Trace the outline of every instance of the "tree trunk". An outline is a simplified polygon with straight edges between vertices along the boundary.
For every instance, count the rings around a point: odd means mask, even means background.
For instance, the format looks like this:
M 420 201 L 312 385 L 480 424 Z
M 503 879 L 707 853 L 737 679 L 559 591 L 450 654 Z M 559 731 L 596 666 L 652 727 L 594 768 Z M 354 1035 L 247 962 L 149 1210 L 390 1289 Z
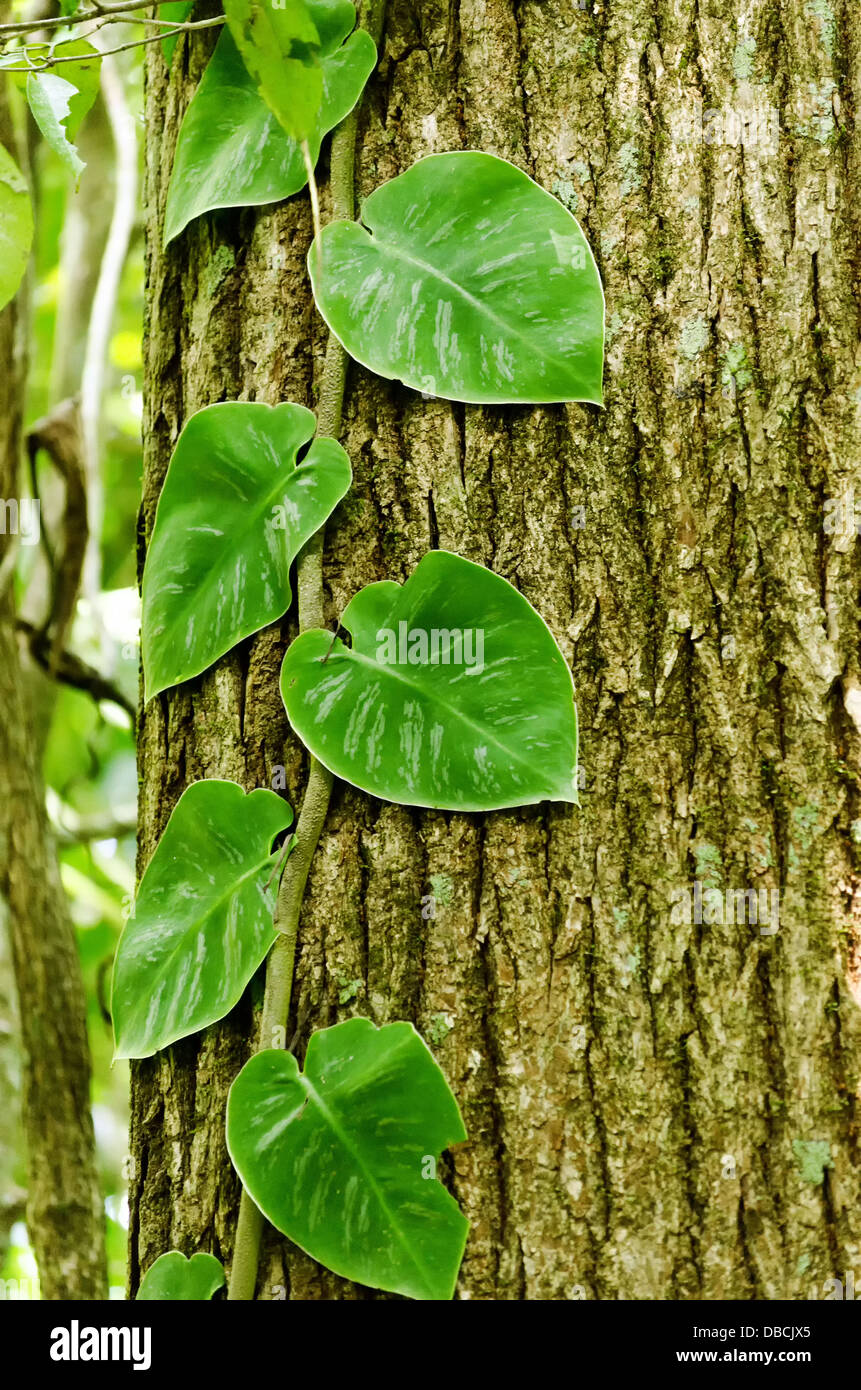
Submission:
M 25 1205 L 28 1234 L 38 1265 L 42 1298 L 49 1300 L 93 1300 L 107 1297 L 103 1213 L 90 1102 L 90 1061 L 85 998 L 76 943 L 47 816 L 32 703 L 17 643 L 11 579 L 2 563 L 15 540 L 4 535 L 0 554 L 0 728 L 0 930 L 8 932 L 17 991 L 24 1056 L 23 1125 L 27 1148 L 28 1191 Z M 16 303 L 0 312 L 0 499 L 18 498 L 20 490 L 22 372 Z M 5 97 L 0 91 L 0 143 L 14 150 Z M 3 1107 L 16 1114 L 12 1095 L 5 1095 Z
M 857 1262 L 861 1231 L 856 1102 L 861 1045 L 858 1011 L 861 698 L 854 521 L 825 529 L 857 468 L 861 387 L 857 308 L 861 38 L 845 1 L 642 0 L 389 2 L 384 50 L 360 113 L 358 189 L 363 196 L 428 152 L 475 147 L 513 160 L 577 214 L 596 252 L 607 296 L 606 407 L 478 408 L 429 399 L 350 366 L 342 440 L 353 462 L 355 487 L 327 530 L 325 569 L 330 623 L 364 583 L 405 578 L 429 547 L 449 548 L 506 576 L 542 613 L 571 665 L 577 685 L 585 782 L 581 809 L 552 805 L 481 817 L 400 810 L 338 784 L 303 908 L 294 1020 L 301 1057 L 310 1031 L 354 1014 L 415 1021 L 454 1087 L 470 1137 L 452 1156 L 448 1179 L 472 1226 L 458 1292 L 474 1299 L 821 1298 L 823 1281 Z M 163 253 L 159 233 L 177 126 L 208 51 L 198 35 L 167 74 L 156 46 L 148 57 L 148 321 L 143 550 L 172 447 L 191 413 L 222 398 L 313 403 L 324 338 L 303 267 L 311 229 L 306 195 L 273 208 L 205 217 Z M 165 1248 L 210 1249 L 229 1261 L 239 1192 L 223 1143 L 225 1093 L 253 1043 L 259 981 L 228 1021 L 133 1068 L 131 1282 Z M 298 808 L 307 762 L 286 724 L 276 682 L 293 625 L 289 616 L 193 682 L 149 704 L 141 729 L 141 868 L 185 785 L 208 775 L 266 787 L 281 764 Z M 338 1299 L 374 1296 L 328 1274 L 269 1232 L 257 1297 Z M 750 922 L 727 891 L 766 890 L 767 921 Z M 756 110 L 739 144 L 735 112 Z

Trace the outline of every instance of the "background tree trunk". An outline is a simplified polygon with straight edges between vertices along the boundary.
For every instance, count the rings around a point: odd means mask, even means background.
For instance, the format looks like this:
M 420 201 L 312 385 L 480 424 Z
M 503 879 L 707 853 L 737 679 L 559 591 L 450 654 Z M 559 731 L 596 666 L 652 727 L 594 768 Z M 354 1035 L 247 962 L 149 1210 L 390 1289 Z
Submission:
M 453 1154 L 448 1178 L 472 1225 L 459 1294 L 482 1299 L 822 1297 L 822 1281 L 858 1263 L 861 1233 L 856 1101 L 859 1067 L 859 772 L 858 567 L 853 523 L 826 534 L 824 505 L 850 491 L 859 467 L 859 141 L 853 117 L 861 99 L 861 37 L 847 0 L 597 0 L 389 2 L 384 50 L 360 114 L 358 188 L 363 196 L 428 152 L 474 147 L 512 159 L 576 212 L 597 254 L 607 296 L 606 406 L 487 409 L 430 400 L 350 366 L 343 435 L 356 483 L 328 529 L 325 568 L 331 622 L 365 582 L 407 576 L 428 547 L 447 547 L 504 575 L 541 611 L 571 664 L 577 684 L 585 778 L 582 810 L 553 805 L 484 817 L 412 812 L 338 786 L 303 908 L 295 1018 L 300 1058 L 311 1030 L 351 1015 L 413 1020 L 432 1046 L 461 1104 L 470 1139 Z M 324 338 L 304 272 L 311 220 L 304 195 L 274 208 L 203 218 L 163 253 L 161 220 L 178 123 L 205 62 L 209 40 L 196 36 L 167 74 L 157 45 L 148 50 L 147 401 L 141 559 L 172 447 L 191 413 L 222 398 L 313 401 Z M 229 1260 L 239 1192 L 222 1140 L 225 1092 L 251 1047 L 260 982 L 226 1023 L 133 1068 L 131 1283 L 162 1250 L 209 1248 Z M 290 619 L 146 709 L 140 744 L 142 868 L 184 786 L 206 775 L 266 786 L 281 763 L 298 807 L 305 767 L 276 690 Z M 325 1273 L 270 1232 L 257 1296 L 332 1299 L 374 1296 Z M 778 932 L 743 923 L 677 921 L 679 894 L 702 887 L 780 890 Z M 755 144 L 730 145 L 732 113 L 757 102 L 764 115 Z M 435 895 L 436 918 L 422 920 L 421 897 Z
M 90 1102 L 90 1059 L 84 991 L 74 929 L 71 922 L 45 806 L 45 790 L 41 775 L 41 739 L 37 738 L 31 698 L 16 636 L 13 586 L 5 575 L 0 597 L 0 849 L 0 930 L 7 932 L 15 980 L 24 1058 L 21 1106 L 27 1153 L 26 1221 L 38 1268 L 43 1300 L 95 1300 L 107 1297 L 104 1221 Z M 17 304 L 13 302 L 0 313 L 0 499 L 19 498 L 23 379 Z M 0 91 L 0 144 L 15 149 L 4 92 Z M 18 1120 L 18 1096 L 4 1093 L 4 1126 Z M 4 981 L 2 1012 L 15 1019 L 9 982 Z M 0 548 L 0 567 L 15 539 L 4 534 Z M 12 1068 L 4 1062 L 3 1079 L 12 1080 Z M 0 1214 L 0 1231 L 5 1242 L 9 1232 Z

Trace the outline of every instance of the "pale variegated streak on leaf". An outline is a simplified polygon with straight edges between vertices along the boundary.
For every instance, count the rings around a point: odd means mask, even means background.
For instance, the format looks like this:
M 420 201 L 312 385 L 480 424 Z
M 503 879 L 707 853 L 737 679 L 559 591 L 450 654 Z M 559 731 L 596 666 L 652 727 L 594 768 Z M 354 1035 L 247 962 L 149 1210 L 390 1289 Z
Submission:
M 472 403 L 602 402 L 604 298 L 596 263 L 579 225 L 565 207 L 514 165 L 486 153 L 466 151 L 428 156 L 373 192 L 364 202 L 361 223 L 338 221 L 325 226 L 309 253 L 308 265 L 318 309 L 351 356 L 372 371 L 433 396 Z
M 290 723 L 311 753 L 337 776 L 371 794 L 394 803 L 463 811 L 486 811 L 552 800 L 576 802 L 577 723 L 572 676 L 548 627 L 527 600 L 502 577 L 445 550 L 426 554 L 404 586 L 387 580 L 361 590 L 342 615 L 341 626 L 352 634 L 351 648 L 320 629 L 301 634 L 288 649 L 281 672 L 281 692 Z M 427 661 L 391 660 L 383 633 L 399 634 L 425 633 Z M 417 638 L 413 654 L 422 658 L 421 641 Z
M 312 132 L 322 97 L 322 73 L 319 60 L 320 36 L 306 0 L 223 0 L 228 25 L 240 54 L 261 95 L 289 135 L 298 140 L 306 139 Z
M 356 1018 L 312 1034 L 302 1073 L 291 1052 L 265 1050 L 249 1060 L 230 1090 L 227 1113 L 227 1149 L 246 1189 L 269 1221 L 311 1256 L 342 1277 L 423 1301 L 452 1298 L 469 1224 L 435 1175 L 435 1160 L 442 1150 L 467 1138 L 457 1104 L 439 1066 L 411 1024 L 400 1022 L 377 1028 L 369 1020 Z
M 184 118 L 178 138 L 165 212 L 164 237 L 165 245 L 198 215 L 221 208 L 260 205 L 279 201 L 300 191 L 308 181 L 300 144 L 286 133 L 262 97 L 240 58 L 230 32 L 224 30 Z M 317 163 L 323 138 L 348 115 L 356 103 L 376 63 L 376 47 L 366 31 L 359 29 L 342 43 L 356 15 L 348 0 L 343 6 L 309 5 L 321 35 L 322 101 L 308 141 L 312 163 Z M 342 11 L 342 25 L 332 25 L 333 12 Z M 325 10 L 326 25 L 317 14 Z
M 290 568 L 293 559 L 348 492 L 352 477 L 348 456 L 334 439 L 316 438 L 299 466 L 296 452 L 312 438 L 316 422 L 312 412 L 291 402 L 272 407 L 261 403 L 227 402 L 206 408 L 190 418 L 175 448 L 160 498 L 143 578 L 142 641 L 147 700 L 167 688 L 200 674 L 243 639 L 283 616 L 291 603 Z
M 180 1251 L 169 1251 L 158 1257 L 148 1269 L 141 1283 L 136 1297 L 138 1301 L 208 1301 L 225 1283 L 225 1272 L 219 1260 L 209 1253 L 199 1252 L 188 1259 Z
M 16 163 L 6 149 L 0 145 L 0 308 L 4 307 L 16 293 L 25 272 L 32 242 L 34 228 L 32 206 L 26 183 Z
M 292 809 L 272 791 L 259 789 L 247 794 L 232 781 L 206 780 L 188 786 L 176 805 L 142 879 L 132 913 L 122 933 L 115 958 L 112 985 L 112 1008 L 117 1058 L 142 1058 L 223 1018 L 235 1004 L 277 937 L 273 926 L 274 896 L 265 886 L 272 872 L 272 842 L 292 821 Z

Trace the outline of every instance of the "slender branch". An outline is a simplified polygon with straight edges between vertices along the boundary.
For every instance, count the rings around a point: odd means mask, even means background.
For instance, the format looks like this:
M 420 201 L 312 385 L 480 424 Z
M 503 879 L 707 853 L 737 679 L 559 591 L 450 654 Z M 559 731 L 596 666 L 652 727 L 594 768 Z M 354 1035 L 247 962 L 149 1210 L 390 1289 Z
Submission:
M 147 22 L 143 20 L 136 20 L 133 15 L 134 10 L 157 8 L 152 0 L 128 0 L 128 2 L 115 5 L 98 6 L 87 10 L 82 10 L 71 16 L 46 17 L 39 20 L 21 21 L 0 25 L 0 38 L 35 32 L 51 28 L 69 27 L 84 23 L 92 19 L 103 19 L 107 22 L 117 22 L 132 13 L 132 18 L 126 22 Z M 171 21 L 157 20 L 163 24 L 174 23 Z
M 54 670 L 50 670 L 51 656 L 51 643 L 43 630 L 37 628 L 22 618 L 16 620 L 16 629 L 28 639 L 31 655 L 40 667 L 51 674 L 54 680 L 89 694 L 94 701 L 108 700 L 124 710 L 128 715 L 134 730 L 137 712 L 136 707 L 119 688 L 97 670 L 66 649 L 55 657 Z
M 295 847 L 287 859 L 279 890 L 274 924 L 280 933 L 268 959 L 258 1050 L 283 1045 L 290 1008 L 300 913 L 310 867 L 326 818 L 333 781 L 333 775 L 312 756 L 307 786 L 295 834 Z M 263 1215 L 243 1188 L 228 1291 L 228 1300 L 250 1301 L 255 1296 Z M 356 108 L 332 135 L 330 177 L 333 220 L 353 220 L 355 213 L 354 173 L 358 121 Z M 300 632 L 324 625 L 323 578 L 323 532 L 322 527 L 302 551 L 297 566 L 297 591 Z M 317 436 L 337 437 L 340 433 L 347 363 L 347 353 L 331 332 L 328 341 L 317 413 Z M 361 23 L 379 45 L 385 13 L 385 0 L 370 0 L 363 8 Z
M 171 35 L 219 26 L 225 22 L 225 16 L 221 15 L 210 19 L 182 24 L 175 24 L 156 33 L 109 49 L 102 50 L 101 57 L 116 54 L 159 42 L 164 38 Z M 49 69 L 64 63 L 81 63 L 81 56 L 68 56 L 36 58 L 21 67 L 4 66 L 0 72 L 22 72 L 27 73 Z M 89 38 L 101 28 L 103 23 L 111 22 L 106 20 L 98 24 L 80 38 Z
M 137 828 L 137 818 L 97 821 L 83 821 L 72 827 L 62 824 L 53 826 L 55 838 L 58 844 L 65 846 L 80 844 L 88 844 L 94 841 L 118 839 L 135 835 Z

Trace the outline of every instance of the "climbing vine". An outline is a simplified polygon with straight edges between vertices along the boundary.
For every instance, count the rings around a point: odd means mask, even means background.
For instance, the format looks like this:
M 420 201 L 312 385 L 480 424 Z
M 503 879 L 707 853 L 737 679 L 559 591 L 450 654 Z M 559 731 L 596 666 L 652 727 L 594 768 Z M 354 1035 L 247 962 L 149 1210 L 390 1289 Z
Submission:
M 301 904 L 335 776 L 394 804 L 471 812 L 577 799 L 577 722 L 571 672 L 540 614 L 503 578 L 448 551 L 430 551 L 405 583 L 370 584 L 353 598 L 334 633 L 323 626 L 322 528 L 352 484 L 350 460 L 338 441 L 348 358 L 426 394 L 471 404 L 601 403 L 604 307 L 600 278 L 585 236 L 569 211 L 514 165 L 479 150 L 430 155 L 372 193 L 354 222 L 355 109 L 377 59 L 383 4 L 364 5 L 359 29 L 352 0 L 226 0 L 224 28 L 179 133 L 163 231 L 165 244 L 215 208 L 269 203 L 310 188 L 316 232 L 307 262 L 315 303 L 330 332 L 316 415 L 299 403 L 216 402 L 189 418 L 176 444 L 160 498 L 143 577 L 142 642 L 146 701 L 204 672 L 239 643 L 297 607 L 299 634 L 284 656 L 280 689 L 289 722 L 311 756 L 300 818 L 273 791 L 204 779 L 182 793 L 143 877 L 113 965 L 112 1005 L 117 1057 L 145 1058 L 226 1016 L 265 959 L 267 965 L 259 1047 L 232 1084 L 226 1114 L 227 1149 L 244 1186 L 227 1297 L 253 1299 L 263 1218 L 336 1274 L 420 1300 L 452 1297 L 469 1225 L 436 1173 L 439 1154 L 467 1137 L 456 1101 L 430 1050 L 408 1022 L 376 1026 L 358 1017 L 312 1034 L 302 1070 L 285 1045 Z M 84 40 L 62 41 L 46 56 L 69 61 L 62 77 L 24 47 L 15 65 L 42 131 L 78 174 L 74 138 L 99 57 Z M 225 1280 L 211 1255 L 167 1252 L 147 1270 L 139 1298 L 209 1299 Z M 0 273 L 0 297 L 10 297 L 33 230 L 26 190 L 9 154 L 0 151 L 0 203 L 14 243 Z M 331 131 L 332 220 L 320 226 L 314 171 L 323 140 Z

